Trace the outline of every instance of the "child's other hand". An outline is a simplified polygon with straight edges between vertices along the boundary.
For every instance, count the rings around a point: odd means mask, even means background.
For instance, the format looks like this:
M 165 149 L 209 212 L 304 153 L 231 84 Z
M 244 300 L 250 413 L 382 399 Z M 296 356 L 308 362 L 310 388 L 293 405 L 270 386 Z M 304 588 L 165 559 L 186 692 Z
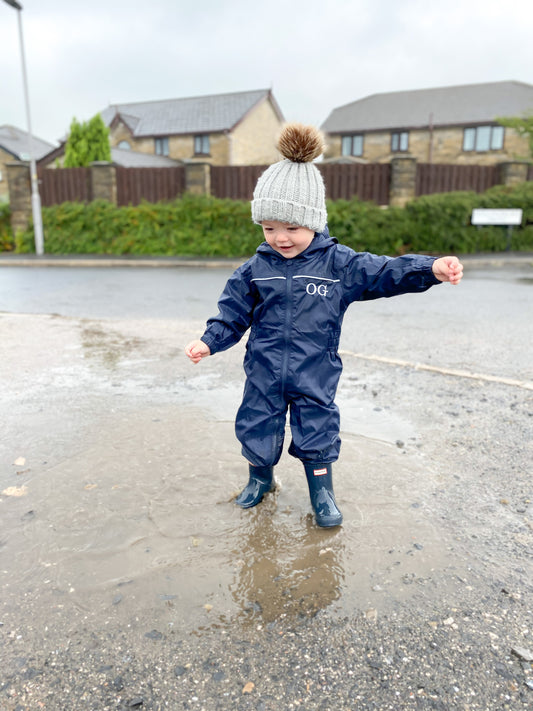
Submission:
M 432 268 L 435 277 L 442 282 L 448 282 L 454 285 L 458 285 L 463 276 L 463 266 L 457 257 L 453 256 L 440 257 L 433 263 Z
M 210 355 L 211 353 L 209 348 L 203 341 L 199 340 L 194 340 L 187 345 L 185 349 L 185 353 L 193 363 L 198 363 L 201 359 Z

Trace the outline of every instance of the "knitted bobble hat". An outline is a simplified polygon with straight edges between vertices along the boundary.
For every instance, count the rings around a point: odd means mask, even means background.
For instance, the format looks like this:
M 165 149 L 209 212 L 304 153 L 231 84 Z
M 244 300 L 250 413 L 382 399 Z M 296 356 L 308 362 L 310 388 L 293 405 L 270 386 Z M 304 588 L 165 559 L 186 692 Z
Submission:
M 259 224 L 263 221 L 277 221 L 308 228 L 316 232 L 322 232 L 326 226 L 327 218 L 324 183 L 320 171 L 311 161 L 321 155 L 324 149 L 324 143 L 322 135 L 316 128 L 296 123 L 285 125 L 276 145 L 285 159 L 272 165 L 260 176 L 255 189 L 251 205 L 253 222 Z

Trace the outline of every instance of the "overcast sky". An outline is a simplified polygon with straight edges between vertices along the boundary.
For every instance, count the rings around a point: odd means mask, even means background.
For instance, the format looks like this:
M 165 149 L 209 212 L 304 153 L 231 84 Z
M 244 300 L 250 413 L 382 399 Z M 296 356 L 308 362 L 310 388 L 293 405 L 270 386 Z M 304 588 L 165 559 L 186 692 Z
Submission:
M 111 104 L 271 88 L 286 119 L 321 124 L 332 109 L 373 93 L 504 80 L 533 83 L 533 0 L 261 0 L 186 0 L 90 0 L 21 0 L 33 133 L 52 144 L 65 135 L 73 117 L 84 121 Z M 16 10 L 0 0 L 0 125 L 9 124 L 27 129 Z

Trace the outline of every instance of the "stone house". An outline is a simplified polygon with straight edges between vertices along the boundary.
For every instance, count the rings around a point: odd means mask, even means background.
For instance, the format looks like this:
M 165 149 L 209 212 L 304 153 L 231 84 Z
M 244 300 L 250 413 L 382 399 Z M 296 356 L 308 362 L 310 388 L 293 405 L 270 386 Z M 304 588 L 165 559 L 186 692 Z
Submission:
M 270 90 L 253 91 L 137 103 L 111 105 L 100 113 L 105 124 L 109 126 L 111 146 L 124 150 L 130 149 L 141 153 L 154 154 L 185 162 L 197 162 L 215 165 L 246 165 L 269 164 L 279 159 L 275 146 L 275 139 L 283 122 L 283 116 Z
M 29 135 L 27 132 L 10 125 L 2 125 L 0 128 L 0 202 L 7 201 L 8 197 L 7 164 L 16 161 L 25 161 L 29 160 L 28 149 L 28 141 Z M 33 156 L 36 161 L 40 159 L 45 154 L 53 150 L 54 146 L 41 139 L 32 136 L 32 146 Z
M 323 124 L 322 129 L 326 135 L 328 148 L 324 158 L 337 161 L 390 162 L 395 156 L 410 155 L 421 163 L 468 164 L 486 165 L 527 158 L 529 152 L 527 139 L 512 129 L 505 128 L 497 123 L 496 118 L 524 116 L 533 113 L 533 85 L 515 81 L 489 83 L 375 94 L 334 109 Z

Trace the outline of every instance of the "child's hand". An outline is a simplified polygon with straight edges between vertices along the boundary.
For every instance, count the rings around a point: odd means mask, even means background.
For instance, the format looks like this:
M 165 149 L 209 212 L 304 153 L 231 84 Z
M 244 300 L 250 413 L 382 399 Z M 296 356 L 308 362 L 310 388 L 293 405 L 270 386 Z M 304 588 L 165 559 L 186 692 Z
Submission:
M 203 341 L 199 340 L 194 340 L 187 345 L 185 349 L 186 354 L 192 362 L 196 364 L 203 358 L 211 355 L 210 349 Z
M 456 286 L 461 281 L 463 274 L 463 266 L 457 257 L 453 256 L 440 257 L 433 263 L 432 268 L 435 277 L 442 282 L 448 282 Z

